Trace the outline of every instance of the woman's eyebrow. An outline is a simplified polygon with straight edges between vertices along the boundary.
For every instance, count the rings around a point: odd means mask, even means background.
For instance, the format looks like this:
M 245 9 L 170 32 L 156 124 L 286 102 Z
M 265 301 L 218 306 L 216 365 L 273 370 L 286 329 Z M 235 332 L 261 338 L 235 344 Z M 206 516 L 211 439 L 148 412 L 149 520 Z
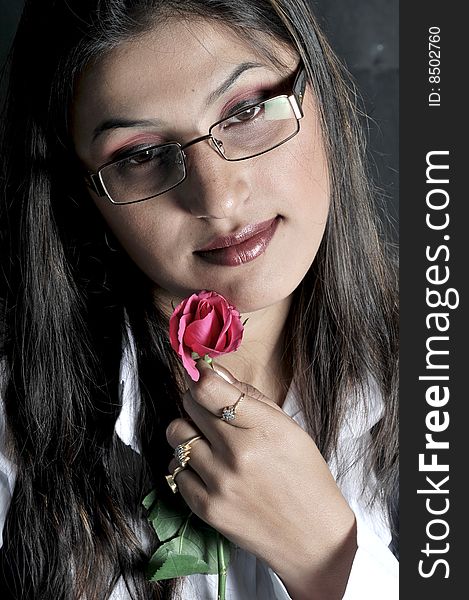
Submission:
M 225 93 L 236 81 L 243 73 L 250 69 L 257 68 L 261 68 L 266 66 L 260 63 L 250 62 L 245 62 L 238 65 L 228 77 L 223 81 L 221 85 L 208 95 L 206 102 L 207 107 L 215 101 Z
M 92 143 L 104 132 L 111 129 L 127 128 L 138 127 L 156 127 L 160 126 L 162 122 L 157 119 L 134 119 L 114 118 L 110 118 L 100 123 L 94 128 L 92 136 Z
M 101 122 L 94 128 L 92 136 L 92 144 L 103 132 L 113 129 L 141 127 L 156 127 L 161 126 L 161 121 L 157 119 L 136 119 L 114 118 L 110 118 Z M 239 64 L 228 77 L 222 82 L 220 86 L 210 93 L 206 100 L 207 107 L 214 102 L 226 92 L 244 72 L 251 69 L 265 67 L 265 65 L 253 62 L 247 62 Z

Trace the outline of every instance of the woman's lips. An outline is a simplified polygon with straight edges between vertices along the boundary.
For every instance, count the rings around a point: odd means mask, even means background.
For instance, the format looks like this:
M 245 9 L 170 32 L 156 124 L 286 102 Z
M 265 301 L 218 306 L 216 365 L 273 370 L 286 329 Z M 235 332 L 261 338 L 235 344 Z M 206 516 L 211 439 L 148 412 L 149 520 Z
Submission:
M 243 228 L 240 232 L 232 235 L 218 237 L 202 248 L 196 251 L 195 254 L 204 260 L 213 264 L 228 266 L 237 266 L 251 261 L 264 253 L 274 235 L 281 218 L 278 216 L 270 220 Z

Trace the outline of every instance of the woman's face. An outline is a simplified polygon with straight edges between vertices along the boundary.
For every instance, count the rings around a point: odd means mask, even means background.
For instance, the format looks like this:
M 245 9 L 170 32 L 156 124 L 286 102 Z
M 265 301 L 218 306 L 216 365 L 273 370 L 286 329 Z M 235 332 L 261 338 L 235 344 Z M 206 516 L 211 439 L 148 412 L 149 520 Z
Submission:
M 312 93 L 307 89 L 303 103 L 304 115 L 299 133 L 286 143 L 261 156 L 237 162 L 225 161 L 206 140 L 187 148 L 187 177 L 181 184 L 164 194 L 135 204 L 117 205 L 91 191 L 95 203 L 118 240 L 133 260 L 155 283 L 156 296 L 166 307 L 200 289 L 214 290 L 224 295 L 243 313 L 259 310 L 287 299 L 302 280 L 313 261 L 324 232 L 329 203 L 328 174 L 317 109 Z M 175 21 L 120 46 L 89 67 L 80 79 L 73 107 L 73 139 L 79 157 L 87 169 L 94 171 L 130 148 L 173 141 L 184 143 L 206 134 L 212 124 L 229 115 L 230 108 L 244 101 L 263 99 L 285 93 L 290 94 L 298 59 L 280 45 L 272 48 L 285 67 L 274 66 L 225 26 L 202 21 L 191 24 Z M 200 250 L 213 245 L 225 248 L 204 252 Z

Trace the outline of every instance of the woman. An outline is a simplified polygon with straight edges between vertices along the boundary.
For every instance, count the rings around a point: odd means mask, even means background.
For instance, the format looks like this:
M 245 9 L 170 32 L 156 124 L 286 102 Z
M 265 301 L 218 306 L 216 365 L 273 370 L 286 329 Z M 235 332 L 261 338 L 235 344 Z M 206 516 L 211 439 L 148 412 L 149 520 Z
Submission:
M 161 497 L 171 495 L 165 476 L 193 511 L 235 544 L 228 577 L 227 598 L 397 598 L 396 561 L 389 547 L 395 536 L 397 463 L 395 278 L 376 230 L 363 165 L 363 146 L 356 117 L 353 94 L 305 2 L 298 0 L 240 2 L 123 0 L 38 2 L 28 2 L 15 40 L 3 134 L 2 261 L 4 420 L 2 468 L 3 519 L 2 577 L 14 598 L 172 598 L 212 598 L 216 592 L 216 576 L 200 575 L 150 584 L 144 568 L 158 541 L 145 519 L 141 499 L 154 486 Z M 213 370 L 199 361 L 200 380 L 188 379 L 169 343 L 168 319 L 178 302 L 201 290 L 213 290 L 226 297 L 248 320 L 239 350 L 216 359 Z M 191 449 L 189 466 L 177 472 L 173 449 L 200 435 Z M 224 406 L 233 409 L 233 420 L 219 419 Z

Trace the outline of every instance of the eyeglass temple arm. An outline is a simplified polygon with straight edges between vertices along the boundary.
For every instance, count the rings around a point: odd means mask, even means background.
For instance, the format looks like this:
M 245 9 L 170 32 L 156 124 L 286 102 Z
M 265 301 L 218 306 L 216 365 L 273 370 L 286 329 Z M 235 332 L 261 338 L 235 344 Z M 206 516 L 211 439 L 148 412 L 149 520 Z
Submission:
M 87 172 L 85 175 L 85 182 L 89 188 L 93 190 L 98 196 L 105 196 L 106 193 L 98 175 L 98 174 Z
M 297 98 L 301 107 L 303 100 L 304 96 L 307 82 L 307 77 L 305 69 L 303 65 L 299 70 L 295 78 L 293 86 L 293 93 Z

